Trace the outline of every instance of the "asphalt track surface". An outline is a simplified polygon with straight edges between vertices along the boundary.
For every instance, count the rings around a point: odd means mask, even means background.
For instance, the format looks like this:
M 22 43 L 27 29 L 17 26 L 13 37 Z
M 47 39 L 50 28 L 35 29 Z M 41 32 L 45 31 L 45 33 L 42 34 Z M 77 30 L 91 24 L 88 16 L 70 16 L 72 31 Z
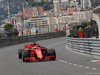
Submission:
M 92 56 L 86 55 L 77 53 L 66 49 L 66 39 L 65 37 L 62 37 L 58 38 L 50 39 L 46 40 L 38 41 L 39 44 L 46 47 L 50 48 L 54 48 L 56 51 L 57 56 L 57 60 L 55 61 L 48 61 L 36 62 L 32 62 L 26 63 L 21 61 L 23 60 L 18 59 L 18 54 L 17 56 L 18 50 L 18 49 L 22 49 L 26 43 L 22 44 L 16 45 L 5 47 L 0 49 L 0 75 L 100 75 L 100 63 L 95 63 L 90 61 L 94 59 L 94 57 Z

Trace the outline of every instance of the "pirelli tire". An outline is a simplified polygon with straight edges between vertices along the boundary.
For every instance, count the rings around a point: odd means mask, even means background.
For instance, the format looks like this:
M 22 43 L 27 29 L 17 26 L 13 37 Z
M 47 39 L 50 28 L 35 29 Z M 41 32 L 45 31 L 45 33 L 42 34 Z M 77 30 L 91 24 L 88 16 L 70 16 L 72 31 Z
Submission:
M 23 53 L 24 49 L 19 49 L 18 52 L 18 58 L 21 59 L 22 59 L 22 51 Z
M 55 57 L 51 57 L 50 59 L 52 60 L 56 60 L 56 55 L 56 53 L 54 49 L 49 49 L 48 52 L 50 56 L 55 56 Z
M 29 55 L 28 51 L 23 51 L 22 56 L 22 61 L 24 62 L 26 62 L 29 61 L 24 59 L 30 56 Z

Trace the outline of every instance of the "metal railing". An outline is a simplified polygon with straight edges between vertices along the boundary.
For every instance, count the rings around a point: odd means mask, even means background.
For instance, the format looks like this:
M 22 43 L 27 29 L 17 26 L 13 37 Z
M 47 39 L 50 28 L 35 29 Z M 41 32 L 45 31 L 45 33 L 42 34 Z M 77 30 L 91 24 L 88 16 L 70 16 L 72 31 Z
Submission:
M 33 35 L 27 36 L 15 37 L 1 38 L 0 39 L 0 47 L 3 47 L 17 44 L 28 42 L 32 42 L 41 40 L 55 38 L 65 36 L 66 36 L 66 32 L 64 31 L 59 31 L 57 32 L 47 33 L 43 34 Z
M 100 55 L 100 39 L 86 38 L 77 38 L 67 37 L 66 41 L 67 39 L 67 48 L 75 51 L 82 52 L 94 55 Z

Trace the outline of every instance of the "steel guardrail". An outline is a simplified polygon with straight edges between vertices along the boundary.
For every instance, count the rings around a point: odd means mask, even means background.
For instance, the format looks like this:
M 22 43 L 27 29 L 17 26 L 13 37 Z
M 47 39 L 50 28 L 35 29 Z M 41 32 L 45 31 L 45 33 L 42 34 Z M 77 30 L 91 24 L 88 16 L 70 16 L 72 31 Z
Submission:
M 32 42 L 46 39 L 50 39 L 60 37 L 66 36 L 66 32 L 64 31 L 57 31 L 59 32 L 54 32 L 42 34 L 35 35 L 23 36 L 17 37 L 19 36 L 14 37 L 0 38 L 0 47 L 3 47 L 17 44 L 28 42 Z
M 76 38 L 68 37 L 66 38 L 67 44 L 67 48 L 75 51 L 82 52 L 89 54 L 90 54 L 93 55 L 91 54 L 96 55 L 100 55 L 100 39 L 90 38 Z

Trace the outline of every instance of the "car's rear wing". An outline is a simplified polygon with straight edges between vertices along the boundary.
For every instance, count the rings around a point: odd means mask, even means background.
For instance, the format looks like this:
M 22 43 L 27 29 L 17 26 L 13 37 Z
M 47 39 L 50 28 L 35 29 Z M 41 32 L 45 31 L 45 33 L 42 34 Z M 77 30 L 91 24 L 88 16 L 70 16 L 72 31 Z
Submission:
M 29 48 L 33 46 L 31 44 L 27 44 L 26 43 L 25 48 Z

